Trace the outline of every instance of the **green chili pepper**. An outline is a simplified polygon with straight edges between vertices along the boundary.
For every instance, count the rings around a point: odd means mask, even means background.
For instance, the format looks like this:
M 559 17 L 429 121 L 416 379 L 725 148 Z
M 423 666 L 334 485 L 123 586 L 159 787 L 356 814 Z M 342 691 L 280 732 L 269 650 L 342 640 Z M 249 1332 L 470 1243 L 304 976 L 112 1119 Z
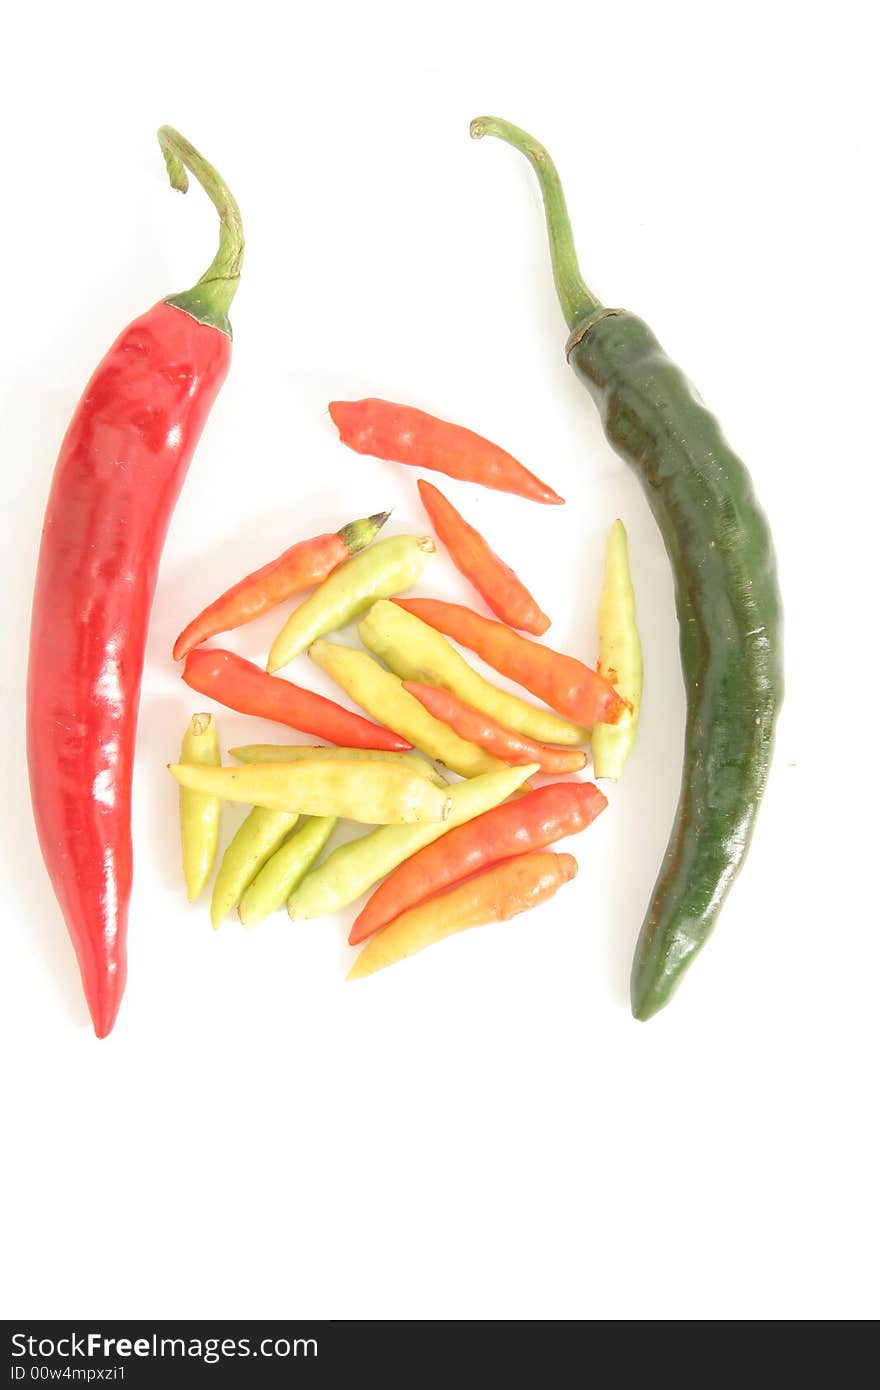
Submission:
M 400 678 L 433 685 L 452 692 L 467 704 L 488 715 L 498 723 L 539 742 L 570 746 L 583 745 L 590 735 L 583 727 L 497 688 L 474 671 L 442 634 L 397 604 L 381 601 L 373 605 L 357 627 L 363 644 L 382 659 Z
M 570 331 L 566 357 L 597 403 L 610 442 L 637 473 L 665 542 L 674 573 L 682 659 L 688 705 L 682 789 L 671 837 L 637 946 L 632 977 L 632 1005 L 635 1016 L 646 1020 L 662 1007 L 708 937 L 747 852 L 770 766 L 776 720 L 783 696 L 781 605 L 772 542 L 767 522 L 756 501 L 745 466 L 727 444 L 714 417 L 702 405 L 683 373 L 670 361 L 647 326 L 630 312 L 603 307 L 582 280 L 560 180 L 547 151 L 521 129 L 490 116 L 472 122 L 472 136 L 495 135 L 522 151 L 536 171 L 544 200 L 556 289 Z
M 595 777 L 617 780 L 636 740 L 642 693 L 643 672 L 641 643 L 636 622 L 635 601 L 628 560 L 627 533 L 619 518 L 614 523 L 607 537 L 604 580 L 598 611 L 599 655 L 598 670 L 628 703 L 629 708 L 615 725 L 601 723 L 594 726 L 591 739 Z
M 243 926 L 250 928 L 281 907 L 303 879 L 325 846 L 336 824 L 335 817 L 309 817 L 280 847 L 263 866 L 244 893 L 239 903 L 239 917 Z
M 458 825 L 470 820 L 504 801 L 521 787 L 527 778 L 539 770 L 537 763 L 488 773 L 453 785 L 448 789 L 452 806 L 448 819 L 440 825 L 382 826 L 368 834 L 339 847 L 305 878 L 288 900 L 288 910 L 292 919 L 309 919 L 329 914 L 349 904 L 414 853 Z
M 417 582 L 430 555 L 436 553 L 432 538 L 403 535 L 388 538 L 357 554 L 338 568 L 292 613 L 270 649 L 267 668 L 270 673 L 280 669 L 323 634 L 340 629 L 370 606 L 376 599 L 403 592 Z
M 462 739 L 445 724 L 430 715 L 417 699 L 404 690 L 401 679 L 387 671 L 365 652 L 321 640 L 312 645 L 308 654 L 353 700 L 392 730 L 454 772 L 467 778 L 502 768 L 504 764 L 474 744 Z
M 242 823 L 226 850 L 214 884 L 211 906 L 212 925 L 216 929 L 237 904 L 240 898 L 261 868 L 272 856 L 299 820 L 298 814 L 255 807 Z
M 169 767 L 179 784 L 217 795 L 223 799 L 271 809 L 321 816 L 332 815 L 372 824 L 444 821 L 449 811 L 448 788 L 440 788 L 407 767 L 374 761 L 325 759 L 310 762 L 246 764 L 238 767 L 203 768 L 180 764 Z
M 179 796 L 183 867 L 188 899 L 191 903 L 200 895 L 210 876 L 216 855 L 220 812 L 220 801 L 218 797 L 181 788 Z M 221 764 L 216 727 L 213 715 L 200 713 L 193 715 L 182 742 L 181 761 L 186 763 L 215 766 Z
M 230 755 L 245 763 L 286 762 L 332 759 L 360 759 L 394 763 L 405 767 L 439 787 L 447 786 L 446 779 L 419 753 L 337 747 L 272 744 L 251 744 L 229 750 Z

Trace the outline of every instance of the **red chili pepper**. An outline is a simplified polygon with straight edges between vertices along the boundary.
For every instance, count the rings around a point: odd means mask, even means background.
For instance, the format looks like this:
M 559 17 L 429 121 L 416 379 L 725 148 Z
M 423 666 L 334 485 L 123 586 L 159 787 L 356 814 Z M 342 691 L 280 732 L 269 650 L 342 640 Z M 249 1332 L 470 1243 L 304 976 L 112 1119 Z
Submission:
M 533 597 L 513 571 L 490 547 L 481 533 L 469 524 L 438 489 L 424 480 L 419 480 L 418 487 L 422 501 L 438 536 L 448 550 L 455 565 L 469 580 L 487 604 L 504 622 L 537 635 L 544 634 L 552 621 L 541 611 Z
M 212 637 L 245 624 L 297 592 L 320 583 L 342 562 L 371 543 L 391 513 L 384 512 L 350 523 L 338 532 L 322 534 L 295 544 L 272 561 L 233 585 L 194 618 L 177 638 L 172 653 L 174 660 L 182 660 L 190 650 Z
M 348 942 L 355 946 L 414 905 L 498 861 L 541 848 L 586 828 L 607 805 L 607 798 L 593 783 L 555 783 L 503 804 L 454 829 L 407 859 L 384 880 L 354 921 Z
M 436 418 L 418 409 L 373 398 L 356 401 L 335 401 L 330 403 L 329 412 L 344 444 L 357 452 L 441 473 L 460 480 L 474 482 L 489 488 L 521 496 L 539 503 L 562 504 L 565 500 L 503 449 L 468 429 Z
M 62 443 L 45 515 L 32 614 L 27 709 L 28 755 L 33 810 L 44 859 L 74 945 L 96 1034 L 105 1037 L 115 1020 L 126 980 L 126 932 L 132 873 L 130 810 L 133 756 L 147 626 L 163 543 L 173 506 L 211 406 L 227 372 L 230 355 L 229 307 L 238 283 L 243 251 L 241 220 L 235 201 L 215 170 L 177 133 L 165 126 L 158 133 L 173 188 L 186 191 L 188 167 L 214 202 L 221 218 L 220 248 L 210 268 L 193 289 L 158 304 L 124 330 L 91 377 Z
M 188 653 L 182 674 L 183 680 L 194 689 L 239 712 L 271 720 L 344 747 L 374 749 L 388 751 L 410 751 L 413 745 L 396 734 L 339 705 L 334 701 L 266 672 L 238 655 L 222 649 L 201 648 Z
M 558 712 L 580 724 L 616 723 L 628 705 L 607 680 L 578 660 L 522 636 L 505 625 L 482 616 L 463 606 L 439 600 L 417 598 L 392 600 L 434 628 L 477 654 L 497 671 L 515 681 Z
M 460 737 L 478 745 L 496 757 L 515 766 L 538 763 L 543 773 L 555 775 L 577 772 L 586 766 L 587 756 L 584 752 L 537 742 L 501 725 L 489 716 L 467 704 L 451 692 L 426 684 L 405 680 L 402 687 L 411 694 L 436 718 L 447 724 Z

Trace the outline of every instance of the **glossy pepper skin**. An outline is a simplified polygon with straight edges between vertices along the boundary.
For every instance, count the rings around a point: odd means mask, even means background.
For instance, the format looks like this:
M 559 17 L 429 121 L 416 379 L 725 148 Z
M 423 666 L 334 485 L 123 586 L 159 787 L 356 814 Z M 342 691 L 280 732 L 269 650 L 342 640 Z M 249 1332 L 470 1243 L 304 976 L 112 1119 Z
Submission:
M 185 191 L 187 165 L 222 211 L 221 250 L 196 289 L 155 306 L 124 329 L 90 379 L 62 443 L 45 514 L 32 611 L 27 704 L 27 740 L 32 807 L 44 860 L 77 954 L 83 986 L 97 1037 L 107 1036 L 116 1018 L 126 979 L 126 930 L 132 881 L 131 790 L 134 747 L 146 636 L 161 552 L 171 514 L 205 421 L 229 367 L 231 342 L 226 312 L 238 279 L 243 245 L 237 207 L 219 177 L 181 137 L 164 126 L 159 136 L 173 186 Z
M 446 725 L 429 714 L 417 700 L 403 689 L 402 679 L 363 651 L 320 639 L 309 649 L 309 656 L 321 669 L 344 689 L 351 699 L 376 716 L 387 720 L 389 727 L 403 732 L 415 747 L 462 777 L 469 778 L 503 768 L 503 764 L 478 746 L 460 738 Z
M 349 944 L 359 944 L 407 909 L 499 861 L 543 848 L 560 839 L 585 829 L 607 806 L 607 798 L 593 783 L 551 784 L 489 810 L 420 849 L 398 867 L 380 884 L 356 919 L 349 934 Z
M 446 636 L 473 651 L 497 671 L 520 684 L 559 713 L 580 724 L 588 726 L 601 722 L 615 723 L 622 717 L 625 705 L 611 683 L 580 661 L 521 635 L 503 623 L 485 617 L 464 606 L 436 599 L 418 598 L 407 599 L 395 598 L 393 602 Z
M 320 738 L 345 746 L 392 751 L 408 751 L 413 747 L 405 739 L 324 697 L 280 677 L 271 675 L 236 654 L 223 649 L 203 648 L 189 652 L 181 677 L 192 688 L 239 712 L 274 721 Z
M 364 759 L 325 759 L 287 763 L 260 762 L 231 767 L 203 766 L 182 763 L 169 765 L 169 771 L 180 786 L 228 800 L 281 811 L 292 811 L 319 817 L 339 817 L 370 824 L 435 823 L 447 819 L 452 809 L 447 787 L 441 788 L 404 765 Z
M 551 621 L 513 570 L 489 545 L 482 534 L 464 518 L 439 489 L 424 480 L 419 480 L 418 487 L 421 499 L 439 538 L 444 544 L 457 568 L 469 581 L 494 613 L 511 626 L 540 636 L 549 628 Z
M 565 883 L 576 877 L 578 866 L 572 855 L 536 851 L 496 865 L 407 910 L 371 939 L 352 966 L 347 978 L 353 980 L 372 974 L 456 933 L 476 926 L 504 922 L 547 901 Z
M 536 170 L 544 198 L 557 291 L 570 331 L 567 359 L 596 402 L 610 443 L 636 472 L 662 535 L 673 568 L 687 706 L 684 764 L 680 798 L 670 838 L 636 948 L 630 987 L 635 1017 L 646 1020 L 662 1008 L 709 935 L 748 850 L 771 762 L 776 720 L 783 696 L 782 612 L 772 540 L 745 466 L 727 443 L 714 416 L 700 402 L 682 371 L 667 357 L 651 330 L 634 314 L 601 306 L 581 279 L 559 178 L 546 150 L 520 129 L 493 118 L 480 118 L 471 125 L 473 136 L 496 135 L 523 151 Z
M 182 660 L 190 650 L 212 637 L 247 623 L 296 592 L 320 583 L 337 567 L 352 555 L 370 544 L 391 513 L 384 511 L 348 524 L 336 533 L 325 533 L 294 544 L 273 560 L 233 585 L 197 615 L 177 637 L 172 652 L 174 660 Z
M 451 477 L 520 496 L 539 503 L 562 504 L 564 500 L 506 451 L 469 429 L 437 418 L 415 408 L 374 398 L 357 401 L 334 401 L 329 404 L 329 412 L 343 443 L 357 452 L 445 474 Z
M 288 900 L 288 913 L 293 920 L 305 920 L 326 915 L 348 905 L 407 858 L 464 822 L 478 815 L 516 793 L 536 767 L 504 768 L 460 781 L 448 788 L 452 807 L 446 822 L 380 826 L 365 835 L 341 845 L 307 876 Z
M 403 689 L 412 695 L 436 718 L 446 723 L 459 737 L 470 740 L 494 756 L 511 765 L 538 764 L 542 773 L 558 775 L 583 770 L 588 756 L 582 751 L 557 747 L 537 742 L 503 726 L 483 712 L 475 709 L 450 692 L 428 684 L 404 680 Z
M 218 839 L 221 804 L 218 797 L 181 789 L 179 799 L 183 869 L 188 899 L 191 903 L 200 895 L 210 877 L 215 862 Z M 221 762 L 216 724 L 212 714 L 196 713 L 192 718 L 182 742 L 180 761 L 218 767 Z
M 586 729 L 544 710 L 485 681 L 438 632 L 393 601 L 379 600 L 358 624 L 358 633 L 364 645 L 384 662 L 402 679 L 434 685 L 450 691 L 466 703 L 488 715 L 498 723 L 542 743 L 578 747 L 589 739 Z
M 591 742 L 595 777 L 619 780 L 624 765 L 636 742 L 642 696 L 643 666 L 641 642 L 637 624 L 635 599 L 628 559 L 628 537 L 619 517 L 612 526 L 606 542 L 605 574 L 598 608 L 599 670 L 615 687 L 630 707 L 616 725 L 600 724 L 594 728 Z
M 387 538 L 351 559 L 333 573 L 301 604 L 291 613 L 272 645 L 267 662 L 267 671 L 274 673 L 320 638 L 343 627 L 378 599 L 405 591 L 417 582 L 436 548 L 431 537 L 402 535 Z

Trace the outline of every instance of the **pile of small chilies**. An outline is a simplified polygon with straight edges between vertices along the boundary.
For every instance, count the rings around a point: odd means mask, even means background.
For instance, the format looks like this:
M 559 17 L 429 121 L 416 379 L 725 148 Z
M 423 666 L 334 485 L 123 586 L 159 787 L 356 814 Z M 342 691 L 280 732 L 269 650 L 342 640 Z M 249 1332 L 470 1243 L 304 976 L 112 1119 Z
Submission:
M 641 656 L 623 525 L 616 521 L 607 540 L 605 580 L 599 607 L 599 670 L 520 635 L 517 629 L 541 636 L 551 623 L 522 582 L 437 488 L 420 479 L 418 490 L 437 537 L 500 622 L 443 600 L 396 598 L 415 584 L 436 547 L 430 537 L 396 536 L 372 543 L 389 514 L 382 513 L 299 543 L 225 592 L 186 627 L 173 647 L 187 684 L 232 709 L 280 722 L 335 746 L 250 745 L 230 750 L 240 765 L 222 768 L 214 716 L 194 714 L 172 773 L 180 785 L 184 872 L 190 901 L 206 887 L 216 856 L 221 799 L 253 806 L 224 853 L 212 892 L 211 917 L 216 928 L 235 907 L 247 928 L 285 904 L 292 919 L 314 918 L 342 909 L 383 880 L 351 927 L 350 944 L 366 942 L 348 977 L 365 976 L 467 927 L 509 919 L 549 898 L 578 871 L 573 856 L 547 851 L 551 843 L 586 828 L 608 802 L 594 783 L 569 780 L 533 787 L 531 777 L 574 773 L 586 767 L 585 743 L 591 742 L 596 776 L 616 779 L 635 740 L 641 695 Z M 374 400 L 332 403 L 329 410 L 344 442 L 354 449 L 547 503 L 564 500 L 502 449 L 472 432 L 407 407 Z M 270 649 L 266 672 L 229 651 L 200 647 L 207 638 L 242 625 L 294 593 L 318 585 L 290 615 Z M 273 674 L 305 651 L 374 721 Z M 547 704 L 545 710 L 492 685 L 470 666 L 447 639 L 452 638 Z M 318 861 L 340 817 L 376 827 Z M 364 651 L 324 640 L 356 617 Z M 465 779 L 450 785 L 435 764 Z

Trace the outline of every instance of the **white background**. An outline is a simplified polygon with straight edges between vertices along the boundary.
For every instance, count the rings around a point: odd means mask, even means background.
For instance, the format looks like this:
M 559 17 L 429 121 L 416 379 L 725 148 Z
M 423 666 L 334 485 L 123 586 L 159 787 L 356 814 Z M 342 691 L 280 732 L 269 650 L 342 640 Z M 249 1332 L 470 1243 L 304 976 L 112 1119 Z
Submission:
M 5 1136 L 1 1150 L 6 1316 L 263 1316 L 628 1319 L 863 1318 L 877 1315 L 876 571 L 877 363 L 876 74 L 868 5 L 624 5 L 200 4 L 21 6 L 5 19 L 2 81 L 3 331 L 0 335 L 4 502 L 2 663 L 4 912 L 0 974 Z M 229 582 L 299 538 L 393 504 L 395 530 L 423 529 L 413 473 L 344 451 L 325 412 L 328 399 L 369 394 L 412 402 L 496 437 L 569 498 L 558 510 L 450 483 L 449 493 L 517 565 L 555 620 L 547 640 L 591 659 L 604 533 L 618 513 L 628 525 L 648 674 L 641 742 L 608 812 L 575 845 L 582 873 L 540 914 L 463 937 L 358 986 L 344 984 L 346 919 L 211 933 L 205 905 L 186 909 L 179 876 L 175 789 L 165 771 L 190 712 L 205 703 L 181 684 L 169 648 L 182 623 Z M 235 362 L 198 451 L 168 538 L 151 628 L 137 761 L 130 983 L 115 1033 L 99 1044 L 90 1031 L 72 954 L 40 860 L 28 807 L 22 731 L 28 612 L 42 511 L 60 438 L 90 371 L 125 323 L 163 295 L 190 285 L 214 252 L 215 216 L 197 187 L 184 201 L 168 189 L 153 129 L 175 123 L 221 168 L 244 209 L 248 256 L 234 313 Z M 535 185 L 524 161 L 497 142 L 470 143 L 468 119 L 487 110 L 517 120 L 549 145 L 565 178 L 586 277 L 604 301 L 637 309 L 691 375 L 749 465 L 774 528 L 787 611 L 787 695 L 773 772 L 751 857 L 712 941 L 668 1010 L 644 1026 L 627 1011 L 628 963 L 671 820 L 680 773 L 683 703 L 669 565 L 637 484 L 603 440 L 592 403 L 566 367 Z M 271 737 L 274 729 L 217 709 L 223 744 Z M 438 557 L 421 591 L 468 597 L 447 560 Z M 229 639 L 245 655 L 264 654 L 278 618 Z M 329 690 L 304 656 L 287 674 Z

